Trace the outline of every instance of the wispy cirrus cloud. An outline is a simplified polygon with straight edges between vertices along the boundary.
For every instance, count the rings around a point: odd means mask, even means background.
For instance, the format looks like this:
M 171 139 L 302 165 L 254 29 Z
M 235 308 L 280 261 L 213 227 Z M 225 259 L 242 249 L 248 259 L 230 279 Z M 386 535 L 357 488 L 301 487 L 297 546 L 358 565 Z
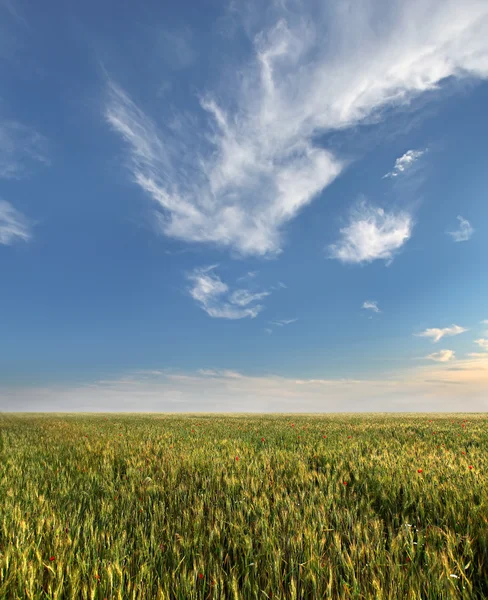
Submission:
M 257 141 L 234 139 L 237 133 L 213 100 L 202 100 L 202 107 L 215 118 L 216 129 L 211 137 L 221 152 L 208 154 L 214 158 L 196 158 L 198 165 L 186 164 L 184 160 L 176 167 L 177 150 L 184 151 L 185 132 L 183 123 L 180 130 L 182 137 L 178 142 L 173 132 L 166 132 L 164 145 L 155 123 L 139 110 L 124 92 L 115 85 L 111 85 L 111 99 L 106 114 L 107 120 L 131 146 L 131 171 L 135 182 L 156 201 L 163 210 L 160 217 L 162 231 L 168 236 L 192 242 L 211 242 L 247 254 L 263 255 L 280 251 L 280 227 L 296 215 L 300 208 L 306 203 L 340 172 L 339 163 L 329 153 L 298 142 L 273 156 L 260 156 L 267 148 L 268 143 L 257 134 Z
M 365 301 L 362 306 L 363 310 L 364 309 L 370 310 L 376 313 L 380 313 L 381 312 L 378 306 L 378 305 L 377 301 Z
M 231 292 L 228 285 L 224 282 L 213 272 L 218 265 L 213 265 L 208 267 L 196 269 L 186 277 L 193 283 L 189 293 L 209 316 L 216 318 L 233 319 L 254 318 L 263 310 L 264 306 L 256 303 L 271 293 L 267 291 L 253 292 L 247 289 L 238 289 Z
M 258 271 L 250 271 L 245 274 L 246 275 L 241 276 L 238 278 L 237 279 L 238 282 L 244 281 L 248 281 L 254 279 L 258 273 Z
M 447 232 L 447 234 L 451 236 L 455 242 L 468 241 L 471 237 L 474 232 L 474 228 L 471 225 L 468 220 L 465 219 L 461 216 L 457 216 L 457 220 L 459 221 L 459 230 Z
M 243 289 L 238 289 L 231 293 L 230 297 L 230 302 L 235 305 L 242 306 L 246 306 L 255 301 L 260 300 L 264 298 L 271 293 L 266 291 L 265 292 L 251 293 L 250 291 Z
M 0 178 L 7 179 L 20 179 L 29 174 L 32 163 L 39 162 L 46 165 L 50 164 L 47 149 L 47 142 L 46 138 L 34 130 L 16 121 L 0 121 Z
M 384 175 L 383 178 L 387 178 L 396 177 L 400 174 L 411 168 L 416 161 L 425 153 L 425 150 L 409 150 L 396 160 L 392 171 Z
M 273 331 L 273 327 L 284 327 L 298 321 L 298 318 L 294 318 L 292 319 L 282 319 L 272 320 L 268 321 L 268 324 L 272 327 L 268 327 L 263 330 L 267 333 L 272 335 Z
M 0 119 L 0 179 L 15 180 L 28 176 L 33 162 L 39 162 L 46 165 L 50 163 L 47 151 L 47 140 L 36 131 L 16 121 Z M 0 245 L 10 245 L 18 241 L 28 241 L 31 237 L 31 229 L 26 217 L 7 201 L 0 199 Z M 12 4 L 11 9 L 15 9 Z
M 440 341 L 443 337 L 448 336 L 453 336 L 461 334 L 469 330 L 465 328 L 454 324 L 450 327 L 442 328 L 429 328 L 422 332 L 414 335 L 418 337 L 422 337 L 431 338 L 434 343 Z
M 350 11 L 343 3 L 305 2 L 298 0 L 292 4 L 276 3 L 265 10 L 262 4 L 252 4 L 253 51 L 244 68 L 235 68 L 235 81 L 200 97 L 200 105 L 188 126 L 182 119 L 177 130 L 144 113 L 123 90 L 111 82 L 105 110 L 106 120 L 130 147 L 129 170 L 134 181 L 155 201 L 161 211 L 161 227 L 164 234 L 190 242 L 209 242 L 249 255 L 279 254 L 283 244 L 283 228 L 343 171 L 346 161 L 318 143 L 321 134 L 345 129 L 366 121 L 379 121 L 383 108 L 406 104 L 417 95 L 436 88 L 448 78 L 488 78 L 487 4 L 483 1 L 431 0 L 409 4 L 396 0 L 381 4 L 381 20 L 376 19 L 378 4 L 370 0 Z M 403 244 L 410 231 L 410 222 L 402 216 L 386 237 L 391 239 L 374 253 L 344 250 L 340 255 L 352 263 L 386 257 Z M 412 154 L 397 165 L 397 172 L 413 161 Z
M 0 199 L 0 244 L 5 245 L 10 245 L 18 240 L 27 241 L 31 238 L 30 227 L 24 215 L 17 210 L 9 203 Z
M 424 358 L 431 360 L 438 362 L 448 362 L 455 359 L 455 353 L 453 350 L 446 349 L 433 353 L 432 353 Z
M 413 218 L 405 211 L 387 212 L 382 208 L 377 208 L 362 201 L 351 211 L 349 225 L 340 230 L 341 236 L 338 242 L 329 245 L 329 257 L 345 263 L 366 263 L 381 259 L 390 264 L 395 255 L 411 236 L 413 225 Z
M 286 319 L 271 321 L 269 323 L 274 325 L 282 327 L 293 323 L 297 321 L 298 319 L 296 318 L 292 318 L 294 319 Z

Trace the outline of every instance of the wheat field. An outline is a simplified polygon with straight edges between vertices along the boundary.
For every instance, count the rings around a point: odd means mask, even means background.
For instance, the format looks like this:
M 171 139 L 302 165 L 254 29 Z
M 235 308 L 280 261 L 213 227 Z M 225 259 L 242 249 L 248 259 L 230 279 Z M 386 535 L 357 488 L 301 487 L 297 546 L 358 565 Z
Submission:
M 0 421 L 0 598 L 40 599 L 208 599 L 296 599 L 300 598 L 383 599 L 449 599 L 488 598 L 488 416 L 473 414 L 212 415 L 208 414 L 2 414 Z

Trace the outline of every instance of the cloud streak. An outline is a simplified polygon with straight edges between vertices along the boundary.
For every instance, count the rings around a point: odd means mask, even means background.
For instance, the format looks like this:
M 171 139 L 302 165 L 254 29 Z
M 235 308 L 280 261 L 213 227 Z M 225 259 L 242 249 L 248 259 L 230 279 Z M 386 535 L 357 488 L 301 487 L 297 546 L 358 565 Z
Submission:
M 453 336 L 458 335 L 469 330 L 457 325 L 452 325 L 451 327 L 447 327 L 442 329 L 438 328 L 429 328 L 422 332 L 418 334 L 413 334 L 418 337 L 422 337 L 431 338 L 434 343 L 440 341 L 443 337 L 448 336 Z
M 237 289 L 230 293 L 229 286 L 225 283 L 213 272 L 217 265 L 196 269 L 186 277 L 193 284 L 189 291 L 191 296 L 209 316 L 216 318 L 233 319 L 254 318 L 263 310 L 264 306 L 256 303 L 271 293 L 266 291 L 258 292 L 252 292 L 247 289 Z
M 377 2 L 367 1 L 350 11 L 345 3 L 294 2 L 286 7 L 281 3 L 274 4 L 272 21 L 254 32 L 252 55 L 243 68 L 236 68 L 236 79 L 224 88 L 203 94 L 190 124 L 182 116 L 178 130 L 144 113 L 121 88 L 110 82 L 105 112 L 106 121 L 125 141 L 129 149 L 129 170 L 133 179 L 161 210 L 161 229 L 165 235 L 190 242 L 206 242 L 226 247 L 245 255 L 278 254 L 282 249 L 284 227 L 343 171 L 346 162 L 316 141 L 324 134 L 380 119 L 382 108 L 407 104 L 413 97 L 436 88 L 447 78 L 488 77 L 487 3 L 480 0 L 405 3 L 398 0 L 382 3 L 380 20 L 376 18 Z M 388 257 L 404 240 L 410 229 L 404 217 L 399 224 L 400 238 L 378 255 Z M 352 262 L 368 261 L 370 255 L 354 252 Z M 397 171 L 411 163 L 412 154 L 397 165 Z
M 458 231 L 447 232 L 453 239 L 456 242 L 468 241 L 471 237 L 474 232 L 474 229 L 469 222 L 469 221 L 460 216 L 457 216 L 457 219 L 460 223 Z
M 341 237 L 338 242 L 329 245 L 329 257 L 345 263 L 368 263 L 378 259 L 387 261 L 387 265 L 391 263 L 395 255 L 411 236 L 413 225 L 412 217 L 407 212 L 387 212 L 383 209 L 372 206 L 363 201 L 351 211 L 349 225 L 340 230 Z
M 18 211 L 9 203 L 0 199 L 0 245 L 10 245 L 17 241 L 28 241 L 31 237 L 30 229 L 26 219 L 23 214 Z
M 47 152 L 47 140 L 40 134 L 34 130 L 23 125 L 15 121 L 0 121 L 0 178 L 7 179 L 20 179 L 29 174 L 30 164 L 38 162 L 48 166 L 50 163 Z
M 295 318 L 293 319 L 284 319 L 280 320 L 270 321 L 270 325 L 271 324 L 282 327 L 293 323 L 297 321 L 299 319 Z

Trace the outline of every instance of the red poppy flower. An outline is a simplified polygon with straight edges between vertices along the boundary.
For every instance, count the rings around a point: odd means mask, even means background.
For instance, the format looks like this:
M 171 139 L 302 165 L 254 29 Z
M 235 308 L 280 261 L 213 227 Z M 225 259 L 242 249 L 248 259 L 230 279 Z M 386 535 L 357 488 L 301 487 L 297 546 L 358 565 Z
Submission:
M 471 470 L 473 469 L 473 466 L 471 465 L 470 464 L 468 468 Z
M 235 460 L 238 461 L 239 459 L 238 455 L 237 457 L 236 455 Z
M 342 483 L 345 485 L 349 484 L 345 481 Z
M 52 555 L 49 559 L 51 562 L 55 560 L 55 557 L 53 556 Z
M 422 469 L 418 469 L 417 471 L 418 473 L 422 473 L 424 471 Z
M 264 442 L 265 440 L 264 436 L 262 439 L 261 437 L 261 441 Z
M 466 455 L 466 452 L 462 451 L 461 453 L 464 455 Z
M 348 436 L 348 439 L 352 438 L 350 437 L 352 436 Z
M 199 575 L 200 580 L 201 579 L 205 578 L 204 577 L 204 576 L 201 572 Z
M 323 436 L 324 440 L 327 436 L 325 435 Z

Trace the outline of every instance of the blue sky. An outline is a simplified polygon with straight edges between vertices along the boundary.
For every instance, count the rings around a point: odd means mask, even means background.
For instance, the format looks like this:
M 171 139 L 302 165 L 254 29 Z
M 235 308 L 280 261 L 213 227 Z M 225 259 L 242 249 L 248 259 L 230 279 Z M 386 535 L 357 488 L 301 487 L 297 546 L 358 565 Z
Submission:
M 488 153 L 488 4 L 477 0 L 355 3 L 294 0 L 251 2 L 204 0 L 175 3 L 86 2 L 78 5 L 53 0 L 48 5 L 22 0 L 0 0 L 0 410 L 290 412 L 367 411 L 485 411 L 488 407 L 488 277 L 488 214 L 486 168 Z

